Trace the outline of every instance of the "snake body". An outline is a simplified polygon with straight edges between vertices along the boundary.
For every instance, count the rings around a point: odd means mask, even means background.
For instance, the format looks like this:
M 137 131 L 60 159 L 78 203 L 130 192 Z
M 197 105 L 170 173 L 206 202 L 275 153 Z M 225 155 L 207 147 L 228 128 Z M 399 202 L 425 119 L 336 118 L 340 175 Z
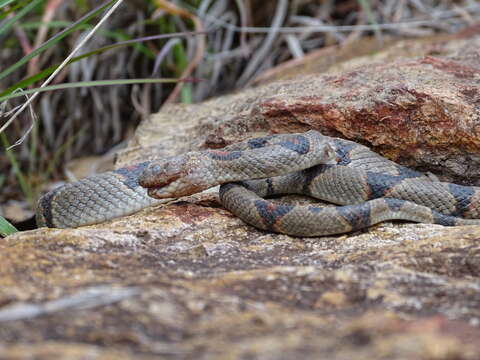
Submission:
M 401 220 L 448 225 L 480 225 L 480 188 L 436 181 L 420 173 L 399 165 L 354 142 L 322 135 L 314 130 L 301 134 L 286 134 L 255 138 L 222 149 L 187 153 L 155 162 L 146 162 L 80 180 L 63 186 L 43 196 L 39 201 L 37 209 L 38 226 L 61 227 L 73 227 L 101 222 L 116 217 L 129 214 L 156 203 L 160 199 L 189 195 L 221 183 L 220 199 L 224 207 L 246 222 L 261 229 L 297 236 L 317 236 L 343 233 L 361 229 L 386 220 Z M 263 197 L 289 193 L 309 195 L 342 206 L 289 205 L 273 203 Z

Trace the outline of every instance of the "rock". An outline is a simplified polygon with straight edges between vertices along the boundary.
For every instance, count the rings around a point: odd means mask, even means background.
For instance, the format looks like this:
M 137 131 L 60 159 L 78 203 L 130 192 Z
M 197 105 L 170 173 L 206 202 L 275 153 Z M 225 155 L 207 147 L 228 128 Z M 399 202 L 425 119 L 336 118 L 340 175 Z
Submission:
M 347 236 L 316 238 L 295 238 L 262 232 L 247 226 L 224 210 L 212 207 L 213 195 L 209 194 L 170 205 L 146 210 L 141 213 L 100 225 L 67 230 L 43 229 L 7 237 L 0 246 L 1 276 L 0 338 L 3 344 L 2 355 L 7 359 L 19 354 L 52 354 L 54 350 L 68 358 L 74 354 L 92 354 L 101 359 L 108 359 L 120 352 L 125 359 L 147 359 L 159 356 L 186 359 L 214 359 L 235 358 L 284 359 L 301 358 L 370 359 L 380 352 L 387 358 L 476 359 L 480 350 L 480 291 L 478 280 L 480 273 L 480 227 L 449 228 L 431 225 L 385 224 Z M 36 344 L 32 347 L 23 347 L 19 344 Z
M 361 66 L 347 72 L 327 74 L 315 74 L 305 77 L 266 85 L 192 106 L 173 106 L 153 116 L 141 125 L 132 144 L 148 149 L 164 141 L 159 138 L 158 133 L 168 123 L 174 121 L 181 126 L 177 134 L 171 134 L 181 146 L 174 146 L 178 152 L 207 147 L 220 147 L 249 137 L 267 133 L 301 132 L 311 129 L 316 129 L 327 135 L 337 136 L 364 143 L 383 155 L 404 165 L 438 174 L 442 180 L 479 184 L 480 180 L 480 49 L 480 27 L 474 34 L 467 32 L 463 39 L 455 38 L 455 48 L 451 42 L 443 46 L 449 50 L 448 55 L 440 57 L 431 55 L 415 59 L 402 59 L 385 63 L 379 62 Z M 139 159 L 126 156 L 119 164 L 123 164 Z M 167 144 L 171 143 L 173 137 L 167 137 Z M 159 152 L 156 156 L 164 156 L 166 152 Z
M 480 226 L 450 228 L 436 225 L 401 223 L 386 223 L 348 235 L 314 238 L 297 238 L 264 232 L 246 225 L 220 206 L 216 192 L 206 192 L 143 210 L 136 214 L 98 225 L 72 229 L 41 229 L 12 235 L 0 241 L 0 358 L 187 359 L 389 359 L 476 360 L 480 351 Z M 478 179 L 478 140 L 474 130 L 478 119 L 478 45 L 480 37 L 474 34 L 442 45 L 447 53 L 385 64 L 378 63 L 339 73 L 331 73 L 264 85 L 201 104 L 171 106 L 142 124 L 128 149 L 121 152 L 116 165 L 208 147 L 220 147 L 243 138 L 270 132 L 301 131 L 314 128 L 360 141 L 401 162 L 421 168 L 440 171 L 445 177 Z

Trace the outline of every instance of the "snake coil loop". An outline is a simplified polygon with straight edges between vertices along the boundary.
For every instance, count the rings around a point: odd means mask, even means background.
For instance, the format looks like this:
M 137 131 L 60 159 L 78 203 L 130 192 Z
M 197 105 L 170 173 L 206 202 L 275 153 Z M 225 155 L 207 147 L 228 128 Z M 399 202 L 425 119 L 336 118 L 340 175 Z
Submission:
M 297 236 L 318 236 L 343 233 L 361 229 L 383 221 L 396 219 L 445 225 L 480 225 L 480 188 L 440 182 L 397 164 L 354 142 L 322 135 L 315 130 L 300 134 L 285 134 L 254 138 L 222 149 L 188 153 L 153 162 L 145 162 L 83 179 L 77 182 L 67 184 L 44 195 L 39 201 L 37 208 L 37 222 L 39 226 L 66 228 L 98 223 L 117 217 L 127 215 L 159 202 L 155 199 L 174 198 L 192 194 L 220 184 L 220 200 L 225 207 L 246 222 L 261 229 Z M 304 194 L 342 206 L 289 205 L 274 203 L 262 197 L 281 194 Z

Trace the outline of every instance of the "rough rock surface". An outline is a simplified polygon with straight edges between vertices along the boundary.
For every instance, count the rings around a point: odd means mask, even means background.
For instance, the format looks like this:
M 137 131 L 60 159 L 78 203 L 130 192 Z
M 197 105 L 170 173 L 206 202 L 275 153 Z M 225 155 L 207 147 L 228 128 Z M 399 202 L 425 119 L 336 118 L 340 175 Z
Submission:
M 477 360 L 480 349 L 480 226 L 450 228 L 427 224 L 386 223 L 348 235 L 317 238 L 295 238 L 260 231 L 246 225 L 219 206 L 215 191 L 188 197 L 103 224 L 67 230 L 43 229 L 16 234 L 0 241 L 0 359 L 340 359 L 384 359 Z M 479 121 L 479 52 L 480 38 L 470 35 L 442 45 L 442 49 L 460 50 L 459 55 L 445 54 L 361 67 L 355 70 L 271 84 L 193 106 L 173 106 L 142 124 L 130 148 L 121 154 L 117 166 L 140 159 L 164 156 L 202 147 L 218 147 L 255 134 L 304 130 L 314 128 L 359 140 L 396 159 L 457 177 L 477 179 L 480 153 L 474 125 Z M 466 154 L 470 157 L 471 167 L 465 167 Z
M 478 359 L 480 330 L 480 227 L 446 228 L 440 226 L 405 224 L 398 225 L 384 224 L 369 231 L 346 236 L 308 239 L 269 234 L 247 227 L 224 210 L 216 208 L 212 194 L 150 210 L 105 224 L 72 230 L 43 229 L 8 237 L 0 246 L 1 277 L 0 350 L 4 358 L 21 358 L 32 351 L 40 358 L 80 359 L 87 355 L 94 359 L 147 359 L 155 357 L 189 359 L 291 359 L 297 358 L 362 359 Z
M 401 58 L 395 61 L 376 62 L 346 71 L 326 74 L 315 74 L 291 80 L 277 82 L 215 99 L 202 104 L 187 106 L 174 106 L 153 116 L 139 128 L 133 144 L 148 149 L 153 145 L 181 152 L 202 147 L 219 147 L 257 134 L 295 132 L 316 129 L 327 135 L 339 136 L 366 144 L 383 155 L 402 164 L 442 175 L 443 179 L 480 184 L 480 27 L 455 38 L 438 44 L 431 49 L 431 54 L 418 58 Z M 165 125 L 174 122 L 180 126 L 170 137 L 163 136 Z M 135 157 L 125 156 L 121 163 L 128 163 L 145 156 L 145 152 L 137 152 Z M 159 152 L 151 156 L 163 156 L 170 152 Z M 442 56 L 434 55 L 444 49 Z

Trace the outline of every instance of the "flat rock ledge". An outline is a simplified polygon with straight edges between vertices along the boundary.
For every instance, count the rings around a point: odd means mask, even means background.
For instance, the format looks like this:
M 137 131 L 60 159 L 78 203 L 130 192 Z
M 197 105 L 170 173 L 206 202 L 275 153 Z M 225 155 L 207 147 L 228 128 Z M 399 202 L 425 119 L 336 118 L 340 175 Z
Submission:
M 385 223 L 347 235 L 316 238 L 297 238 L 264 232 L 244 224 L 219 205 L 216 193 L 211 191 L 147 209 L 136 214 L 99 225 L 66 230 L 42 229 L 16 234 L 0 241 L 0 359 L 23 359 L 382 359 L 477 360 L 480 349 L 480 226 L 452 228 L 425 224 Z M 318 129 L 324 133 L 356 140 L 399 162 L 438 174 L 442 177 L 475 184 L 480 178 L 480 142 L 477 127 L 480 122 L 480 37 L 478 27 L 422 48 L 432 50 L 418 58 L 400 58 L 394 62 L 379 61 L 347 70 L 268 84 L 200 104 L 171 106 L 142 123 L 129 148 L 121 153 L 116 166 L 208 147 L 219 147 L 255 135 Z
M 480 226 L 449 228 L 443 226 L 387 223 L 347 236 L 315 238 L 295 238 L 263 232 L 248 227 L 224 210 L 215 207 L 211 194 L 147 210 L 135 215 L 100 225 L 70 230 L 42 229 L 8 237 L 2 241 L 0 252 L 1 270 L 0 351 L 5 358 L 23 358 L 32 353 L 39 359 L 84 359 L 87 355 L 93 359 L 296 359 L 461 359 L 476 360 L 480 351 Z

